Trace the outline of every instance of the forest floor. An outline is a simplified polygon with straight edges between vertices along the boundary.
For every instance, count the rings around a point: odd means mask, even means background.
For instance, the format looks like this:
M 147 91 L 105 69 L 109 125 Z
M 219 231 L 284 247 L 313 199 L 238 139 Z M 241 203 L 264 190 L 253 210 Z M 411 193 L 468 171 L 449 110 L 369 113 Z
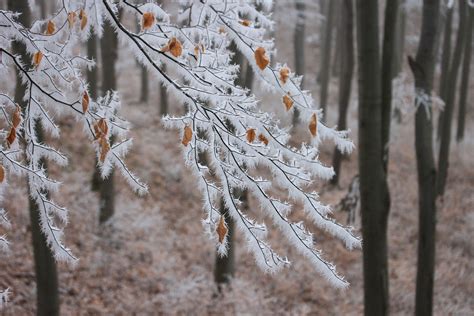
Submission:
M 65 231 L 66 243 L 80 259 L 75 268 L 62 264 L 58 265 L 62 315 L 207 315 L 238 314 L 261 315 L 361 315 L 363 311 L 362 255 L 360 250 L 348 251 L 337 241 L 313 229 L 319 246 L 351 284 L 346 291 L 334 290 L 313 269 L 309 263 L 286 244 L 281 244 L 278 232 L 272 229 L 269 239 L 279 252 L 287 255 L 293 264 L 277 275 L 266 275 L 257 268 L 239 233 L 236 240 L 236 275 L 231 285 L 218 295 L 213 279 L 215 248 L 203 232 L 201 220 L 204 216 L 200 193 L 183 163 L 178 132 L 163 129 L 158 112 L 158 91 L 152 87 L 149 104 L 137 103 L 136 87 L 139 80 L 139 69 L 132 63 L 119 66 L 119 88 L 124 101 L 123 116 L 131 120 L 134 145 L 126 160 L 129 166 L 150 188 L 149 195 L 137 197 L 118 174 L 116 178 L 117 208 L 113 219 L 102 227 L 98 225 L 98 195 L 91 191 L 94 155 L 90 145 L 72 119 L 62 121 L 62 149 L 70 158 L 69 166 L 61 170 L 55 166 L 51 167 L 52 176 L 61 180 L 64 186 L 52 197 L 70 210 L 70 222 Z M 472 239 L 474 228 L 474 117 L 472 111 L 467 118 L 468 129 L 465 141 L 459 145 L 453 142 L 446 195 L 438 207 L 434 309 L 436 315 L 474 315 L 474 246 Z M 390 308 L 393 315 L 413 314 L 414 304 L 418 222 L 416 168 L 414 149 L 413 120 L 409 117 L 401 124 L 394 124 L 390 149 L 389 181 L 392 203 L 389 224 Z M 12 293 L 11 302 L 2 315 L 34 315 L 36 291 L 27 205 L 27 194 L 23 180 L 14 180 L 7 192 L 5 207 L 9 212 L 13 227 L 7 235 L 11 242 L 12 254 L 0 262 L 0 288 L 10 286 Z M 352 178 L 357 172 L 357 149 L 343 164 L 339 188 L 322 185 L 321 200 L 335 206 L 345 194 Z M 357 139 L 357 113 L 353 101 L 349 117 L 352 138 Z M 324 145 L 320 159 L 330 165 L 332 146 Z M 347 214 L 336 213 L 335 217 L 345 224 Z M 306 126 L 296 130 L 296 137 L 306 132 Z M 336 109 L 329 113 L 329 121 L 334 122 Z M 315 83 L 315 76 L 309 76 L 308 87 Z M 170 100 L 174 113 L 182 112 Z M 332 91 L 333 105 L 336 93 Z M 250 208 L 259 208 L 251 202 Z M 332 90 L 338 85 L 333 81 Z

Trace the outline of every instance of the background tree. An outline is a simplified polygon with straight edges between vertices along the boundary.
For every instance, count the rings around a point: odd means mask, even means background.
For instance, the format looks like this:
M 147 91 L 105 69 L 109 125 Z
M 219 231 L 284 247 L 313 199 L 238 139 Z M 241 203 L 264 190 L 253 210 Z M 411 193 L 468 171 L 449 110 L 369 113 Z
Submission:
M 325 5 L 326 7 L 324 29 L 324 34 L 323 41 L 321 47 L 321 65 L 319 77 L 320 81 L 320 105 L 323 112 L 324 118 L 324 122 L 327 118 L 327 104 L 330 74 L 332 43 L 333 26 L 335 1 L 331 0 L 328 0 L 328 3 Z
M 300 76 L 304 76 L 304 72 L 305 66 L 305 11 L 305 0 L 295 0 L 296 16 L 296 20 L 294 34 L 294 47 L 295 69 L 295 73 Z M 299 119 L 299 111 L 295 108 L 293 118 L 293 126 L 297 126 Z M 300 86 L 304 88 L 304 77 Z M 246 82 L 246 87 L 248 87 L 248 83 Z
M 436 170 L 434 158 L 433 143 L 432 110 L 430 97 L 433 84 L 433 76 L 436 62 L 435 53 L 435 48 L 439 22 L 439 16 L 440 0 L 424 0 L 423 7 L 421 34 L 415 61 L 409 58 L 409 63 L 415 78 L 416 99 L 415 104 L 416 109 L 415 124 L 415 144 L 417 164 L 418 187 L 419 223 L 418 254 L 416 286 L 416 315 L 432 315 L 432 309 L 434 274 L 435 257 L 436 189 Z
M 30 195 L 29 202 L 29 209 L 31 228 L 31 235 L 33 247 L 36 282 L 37 307 L 36 314 L 40 316 L 52 316 L 59 315 L 60 305 L 58 286 L 58 275 L 56 263 L 53 253 L 49 246 L 45 236 L 41 231 L 40 214 L 40 210 L 35 200 Z M 31 23 L 31 15 L 28 0 L 8 0 L 8 9 L 14 12 L 21 12 L 19 18 L 19 22 L 28 27 Z M 24 100 L 24 96 L 27 91 L 27 85 L 23 83 L 19 73 L 20 69 L 16 69 L 16 76 L 15 102 L 21 105 L 22 111 L 25 113 L 27 106 Z M 19 42 L 12 43 L 13 52 L 21 57 L 23 61 L 27 62 L 30 58 L 23 43 Z M 37 135 L 37 143 L 44 143 L 44 135 L 40 121 L 36 119 L 34 128 Z M 47 165 L 46 160 L 41 160 L 41 164 L 46 171 Z M 46 9 L 41 10 L 41 14 L 46 14 Z M 47 190 L 42 193 L 48 195 Z M 42 3 L 43 8 L 46 3 Z

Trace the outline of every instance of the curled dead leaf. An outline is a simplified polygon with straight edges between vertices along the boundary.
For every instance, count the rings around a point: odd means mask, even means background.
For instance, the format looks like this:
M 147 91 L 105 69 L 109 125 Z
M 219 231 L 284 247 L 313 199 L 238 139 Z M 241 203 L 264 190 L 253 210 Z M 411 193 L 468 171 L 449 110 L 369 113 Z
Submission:
M 240 23 L 240 24 L 247 27 L 251 25 L 251 21 L 247 20 L 242 20 L 238 22 Z
M 246 136 L 247 140 L 249 143 L 253 143 L 255 141 L 256 137 L 256 132 L 254 128 L 251 128 L 246 131 Z
M 56 26 L 54 22 L 51 19 L 49 22 L 48 20 L 46 31 L 46 35 L 50 35 L 54 34 L 55 30 L 56 30 Z
M 19 105 L 17 105 L 15 112 L 13 114 L 12 119 L 12 123 L 13 127 L 17 128 L 20 124 L 21 122 L 21 109 Z
M 88 19 L 87 20 L 87 16 L 84 10 L 82 8 L 79 14 L 79 18 L 81 22 L 81 30 L 82 30 L 86 27 Z
M 90 100 L 89 95 L 87 91 L 84 91 L 82 98 L 82 109 L 84 114 L 88 111 L 89 105 Z
M 289 77 L 290 71 L 291 70 L 287 67 L 282 67 L 280 70 L 280 82 L 281 80 L 282 84 L 286 84 L 287 81 Z
M 1 164 L 0 166 L 0 183 L 4 183 L 3 182 L 5 179 L 5 170 L 3 166 Z
M 217 235 L 218 233 L 219 243 L 221 243 L 222 244 L 227 234 L 228 230 L 226 226 L 224 216 L 221 216 L 218 224 L 216 229 Z
M 171 38 L 168 44 L 169 50 L 174 57 L 178 57 L 181 56 L 182 52 L 182 45 L 180 41 L 176 38 L 174 37 L 172 38 Z
M 225 28 L 222 26 L 219 28 L 219 34 L 226 34 Z
M 259 134 L 258 138 L 260 142 L 265 143 L 263 144 L 268 145 L 269 141 L 263 134 Z
M 12 126 L 6 139 L 7 141 L 7 146 L 9 147 L 13 144 L 16 139 L 16 128 L 13 126 Z
M 76 12 L 72 11 L 68 13 L 68 18 L 67 16 L 68 24 L 69 28 L 71 29 L 74 25 L 76 18 Z
M 283 96 L 283 102 L 286 108 L 286 111 L 289 111 L 292 107 L 294 103 L 294 102 L 291 98 L 289 94 Z
M 110 150 L 110 145 L 108 141 L 105 137 L 101 137 L 99 141 L 101 149 L 100 156 L 100 160 L 102 163 L 104 162 L 107 155 Z
M 33 56 L 33 64 L 36 70 L 38 68 L 41 62 L 43 57 L 43 53 L 41 51 L 37 51 Z
M 314 138 L 315 137 L 317 136 L 317 117 L 316 113 L 313 113 L 311 117 L 310 123 L 309 124 L 309 128 L 310 132 Z
M 269 59 L 267 55 L 266 56 L 266 52 L 265 48 L 261 47 L 259 47 L 255 50 L 254 54 L 256 63 L 261 70 L 263 70 L 267 67 L 269 63 Z
M 187 124 L 184 128 L 184 132 L 182 142 L 183 145 L 186 146 L 191 142 L 192 138 L 193 132 L 190 126 L 188 125 Z
M 151 28 L 155 23 L 156 19 L 155 20 L 155 15 L 151 12 L 145 12 L 142 17 L 142 22 L 141 26 L 142 30 L 147 30 Z
M 107 135 L 108 131 L 108 127 L 107 122 L 104 118 L 102 118 L 98 121 L 97 125 L 100 131 L 103 135 Z

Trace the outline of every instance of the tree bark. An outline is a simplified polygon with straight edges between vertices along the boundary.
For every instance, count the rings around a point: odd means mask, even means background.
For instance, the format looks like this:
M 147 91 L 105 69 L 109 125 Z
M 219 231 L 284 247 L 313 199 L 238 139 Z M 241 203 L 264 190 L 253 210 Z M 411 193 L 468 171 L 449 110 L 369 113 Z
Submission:
M 326 112 L 327 108 L 328 90 L 330 75 L 330 67 L 332 35 L 333 26 L 334 6 L 335 5 L 333 0 L 329 0 L 329 2 L 327 5 L 325 29 L 323 44 L 321 48 L 321 59 L 320 82 L 320 106 L 323 111 L 323 117 L 325 122 L 327 116 Z
M 168 107 L 168 98 L 166 89 L 164 86 L 160 84 L 159 88 L 160 94 L 160 115 L 163 115 L 161 116 L 168 114 L 169 110 Z M 163 71 L 166 71 L 166 67 L 167 66 L 163 65 Z
M 459 103 L 458 118 L 457 131 L 456 136 L 457 142 L 461 142 L 464 137 L 465 124 L 466 106 L 468 91 L 470 75 L 471 58 L 472 46 L 473 35 L 474 21 L 474 8 L 471 7 L 469 10 L 469 18 L 466 33 L 462 70 L 462 74 Z
M 417 162 L 419 218 L 419 232 L 418 249 L 415 315 L 432 315 L 433 286 L 434 280 L 435 246 L 436 200 L 436 171 L 434 158 L 433 141 L 432 111 L 431 104 L 419 106 L 416 110 L 415 121 L 415 145 Z M 416 59 L 408 59 L 415 78 L 415 89 L 424 94 L 430 95 L 432 90 L 436 51 L 435 47 L 438 29 L 440 0 L 424 0 L 421 33 Z
M 383 149 L 381 136 L 382 128 L 381 72 L 379 48 L 378 0 L 357 0 L 357 44 L 359 72 L 359 165 L 362 221 L 362 233 L 364 242 L 363 253 L 364 293 L 365 315 L 387 315 L 389 308 L 389 289 L 387 251 L 387 232 L 388 206 L 386 177 L 384 171 L 382 157 Z
M 300 76 L 304 75 L 305 63 L 305 56 L 304 52 L 305 48 L 305 15 L 304 11 L 305 9 L 305 5 L 304 0 L 296 0 L 295 6 L 297 15 L 294 34 L 294 47 L 295 69 L 295 73 Z M 299 122 L 299 112 L 295 107 L 293 117 L 293 126 L 296 126 Z M 301 83 L 301 89 L 304 85 L 304 76 Z
M 441 140 L 440 144 L 438 164 L 437 193 L 440 197 L 444 194 L 449 164 L 449 154 L 451 138 L 451 127 L 453 114 L 454 110 L 455 96 L 458 74 L 463 50 L 464 40 L 464 33 L 466 25 L 466 0 L 459 0 L 459 15 L 460 19 L 453 56 L 446 88 L 446 102 L 444 110 L 444 117 L 442 121 Z
M 102 92 L 104 92 L 116 89 L 116 76 L 115 65 L 117 57 L 118 45 L 118 40 L 114 29 L 110 24 L 107 20 L 104 25 L 104 35 L 101 42 L 102 66 Z M 115 211 L 114 171 L 113 170 L 106 179 L 102 179 L 99 192 L 100 196 L 99 201 L 100 207 L 99 222 L 104 223 L 112 217 Z
M 393 65 L 392 78 L 394 78 L 402 71 L 402 67 L 404 60 L 405 39 L 406 29 L 406 0 L 400 0 L 398 8 L 398 14 L 396 30 L 396 41 L 394 53 L 395 55 L 393 59 Z
M 29 198 L 29 208 L 33 249 L 34 253 L 35 273 L 36 276 L 37 310 L 36 314 L 40 316 L 52 316 L 59 315 L 60 305 L 58 286 L 58 276 L 56 262 L 50 248 L 47 243 L 46 238 L 42 232 L 40 227 L 39 210 L 35 201 Z M 29 27 L 31 20 L 31 14 L 27 0 L 8 0 L 8 10 L 22 13 L 18 19 L 25 27 Z M 16 77 L 15 102 L 21 105 L 24 112 L 26 105 L 23 100 L 26 89 L 21 80 L 17 69 Z M 27 54 L 25 46 L 17 41 L 12 44 L 13 52 L 21 56 L 24 63 L 28 65 L 30 58 Z M 38 142 L 42 142 L 44 138 L 41 126 L 38 124 L 34 127 L 38 137 Z M 45 161 L 42 165 L 47 168 Z
M 439 95 L 442 100 L 446 102 L 446 95 L 449 72 L 451 60 L 451 36 L 452 32 L 453 8 L 447 8 L 446 12 L 444 30 L 443 48 L 441 70 L 439 90 Z M 444 116 L 444 112 L 440 112 L 438 120 L 437 136 L 439 140 L 441 138 L 442 124 Z
M 343 130 L 347 129 L 347 113 L 350 102 L 351 89 L 354 66 L 354 41 L 353 34 L 354 24 L 353 7 L 352 0 L 344 0 L 341 6 L 342 12 L 340 21 L 341 25 L 340 29 L 341 49 L 344 53 L 341 53 L 339 84 L 339 108 L 338 129 Z M 333 166 L 335 173 L 334 177 L 331 180 L 331 184 L 337 185 L 339 180 L 342 157 L 342 154 L 336 147 L 333 156 Z
M 148 102 L 149 91 L 148 86 L 148 72 L 146 68 L 146 67 L 141 65 L 140 67 L 141 69 L 141 85 L 140 102 Z
M 214 279 L 220 291 L 223 284 L 229 284 L 234 276 L 235 270 L 235 256 L 234 233 L 234 223 L 228 213 L 228 210 L 225 209 L 223 201 L 221 201 L 221 213 L 224 217 L 228 230 L 227 237 L 228 243 L 228 247 L 227 256 L 222 257 L 216 254 L 215 266 L 214 275 Z
M 386 2 L 384 26 L 382 65 L 382 140 L 383 152 L 382 159 L 385 173 L 387 174 L 388 170 L 390 134 L 390 130 L 392 114 L 392 85 L 394 58 L 394 54 L 396 47 L 396 37 L 397 15 L 392 12 L 398 12 L 399 0 L 387 0 Z
M 336 26 L 336 33 L 335 37 L 334 42 L 335 49 L 332 62 L 332 69 L 331 71 L 333 76 L 337 78 L 341 69 L 340 65 L 341 61 L 344 57 L 342 55 L 344 54 L 344 50 L 342 49 L 343 45 L 342 40 L 343 42 L 343 36 L 341 28 L 342 28 L 342 20 L 341 22 L 342 14 L 341 15 L 342 9 L 343 4 L 342 4 L 341 0 L 331 0 L 335 2 L 335 7 L 333 11 L 334 15 L 334 22 Z

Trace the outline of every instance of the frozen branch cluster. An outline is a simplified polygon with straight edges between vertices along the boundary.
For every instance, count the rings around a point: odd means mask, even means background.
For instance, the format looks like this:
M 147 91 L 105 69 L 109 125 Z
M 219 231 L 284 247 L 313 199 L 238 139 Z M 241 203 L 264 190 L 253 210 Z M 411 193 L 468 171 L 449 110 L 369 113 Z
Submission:
M 59 259 L 73 258 L 69 250 L 54 240 L 59 231 L 48 228 L 53 215 L 65 221 L 65 211 L 49 201 L 42 190 L 57 190 L 57 183 L 47 177 L 41 167 L 40 159 L 44 157 L 65 164 L 66 160 L 58 151 L 37 143 L 34 128 L 36 119 L 40 119 L 45 128 L 53 135 L 59 135 L 58 127 L 53 124 L 49 111 L 73 113 L 93 141 L 101 131 L 101 119 L 105 119 L 110 133 L 122 139 L 127 130 L 126 122 L 114 115 L 118 102 L 115 94 L 91 103 L 84 115 L 81 105 L 87 86 L 79 74 L 78 67 L 91 65 L 90 61 L 73 53 L 74 44 L 87 38 L 91 25 L 100 37 L 103 21 L 107 20 L 115 28 L 122 47 L 126 47 L 179 102 L 186 105 L 188 112 L 181 117 L 165 117 L 165 126 L 181 130 L 184 160 L 196 178 L 203 198 L 206 217 L 203 223 L 214 239 L 221 254 L 226 254 L 226 235 L 217 237 L 216 230 L 225 234 L 226 230 L 219 226 L 221 215 L 218 205 L 223 199 L 225 208 L 244 237 L 259 266 L 265 271 L 275 272 L 289 263 L 286 257 L 278 255 L 266 240 L 267 226 L 252 219 L 242 208 L 238 193 L 246 189 L 260 205 L 261 211 L 301 255 L 308 258 L 316 270 L 334 286 L 345 287 L 349 284 L 336 271 L 334 265 L 326 261 L 315 244 L 315 239 L 302 222 L 292 222 L 288 216 L 298 205 L 313 224 L 340 239 L 348 249 L 361 247 L 361 241 L 350 229 L 339 224 L 330 217 L 331 209 L 320 202 L 318 194 L 311 189 L 315 179 L 328 180 L 335 174 L 332 168 L 324 165 L 318 160 L 318 148 L 322 140 L 332 140 L 341 151 L 349 152 L 354 148 L 346 132 L 327 127 L 318 120 L 322 114 L 316 107 L 310 94 L 300 88 L 301 79 L 293 74 L 286 65 L 270 63 L 274 53 L 273 41 L 265 37 L 274 25 L 267 13 L 271 6 L 271 1 L 228 0 L 182 1 L 180 16 L 172 17 L 154 2 L 137 4 L 126 1 L 85 1 L 64 0 L 62 9 L 52 18 L 58 29 L 51 35 L 43 35 L 38 31 L 43 22 L 37 22 L 29 32 L 16 24 L 11 13 L 2 12 L 2 29 L 9 39 L 17 39 L 26 42 L 30 55 L 42 50 L 44 58 L 37 68 L 23 70 L 22 77 L 29 87 L 27 95 L 28 107 L 21 126 L 25 132 L 26 150 L 20 151 L 14 146 L 2 150 L 4 164 L 9 172 L 28 174 L 33 198 L 40 204 L 44 202 L 44 229 Z M 240 68 L 232 63 L 231 42 L 243 54 L 256 74 L 259 84 L 269 92 L 282 98 L 281 106 L 290 114 L 297 108 L 303 124 L 307 124 L 311 142 L 295 148 L 288 145 L 288 128 L 281 128 L 271 114 L 262 111 L 255 96 L 250 91 L 234 84 Z M 112 147 L 101 165 L 104 177 L 113 165 L 120 168 L 138 192 L 147 190 L 125 167 L 121 159 L 130 141 L 123 141 Z M 140 20 L 141 30 L 130 29 L 119 20 L 119 10 Z M 19 59 L 7 52 L 8 42 L 3 43 L 4 65 L 25 69 Z M 71 12 L 87 18 L 86 24 L 81 20 L 69 27 L 67 22 Z M 16 106 L 6 95 L 3 104 L 6 113 L 10 113 Z M 95 141 L 98 157 L 102 155 L 105 146 L 102 141 Z M 15 161 L 23 151 L 27 157 L 27 166 Z M 284 192 L 280 197 L 275 196 L 277 191 Z
M 77 259 L 63 243 L 63 226 L 68 222 L 68 211 L 50 199 L 49 193 L 58 191 L 60 183 L 48 176 L 44 166 L 47 160 L 62 166 L 68 164 L 68 159 L 61 151 L 46 144 L 38 134 L 41 129 L 45 131 L 47 138 L 60 138 L 60 128 L 55 122 L 63 115 L 73 116 L 83 129 L 97 153 L 102 176 L 107 177 L 112 167 L 116 167 L 126 178 L 134 190 L 144 194 L 148 189 L 126 167 L 123 158 L 131 142 L 127 137 L 128 123 L 115 114 L 120 104 L 115 92 L 109 92 L 105 97 L 92 101 L 87 91 L 87 84 L 82 77 L 81 70 L 94 66 L 94 62 L 78 54 L 78 44 L 89 36 L 89 29 L 92 24 L 100 34 L 103 15 L 97 11 L 100 7 L 95 5 L 95 1 L 75 1 L 65 1 L 63 7 L 47 21 L 36 21 L 29 29 L 17 22 L 18 13 L 0 10 L 0 72 L 5 79 L 11 70 L 15 70 L 26 88 L 23 98 L 24 107 L 20 107 L 9 94 L 14 85 L 5 91 L 0 91 L 0 108 L 4 129 L 0 131 L 2 138 L 0 145 L 0 191 L 3 193 L 12 175 L 22 176 L 27 179 L 30 198 L 37 204 L 41 229 L 57 260 L 74 263 Z M 21 55 L 16 55 L 12 45 L 14 41 L 24 46 L 31 60 L 23 60 Z M 2 209 L 0 213 L 0 224 L 7 229 L 10 225 L 6 211 Z M 6 238 L 0 237 L 0 250 L 8 250 L 8 242 Z M 113 136 L 120 141 L 110 146 L 109 138 Z

